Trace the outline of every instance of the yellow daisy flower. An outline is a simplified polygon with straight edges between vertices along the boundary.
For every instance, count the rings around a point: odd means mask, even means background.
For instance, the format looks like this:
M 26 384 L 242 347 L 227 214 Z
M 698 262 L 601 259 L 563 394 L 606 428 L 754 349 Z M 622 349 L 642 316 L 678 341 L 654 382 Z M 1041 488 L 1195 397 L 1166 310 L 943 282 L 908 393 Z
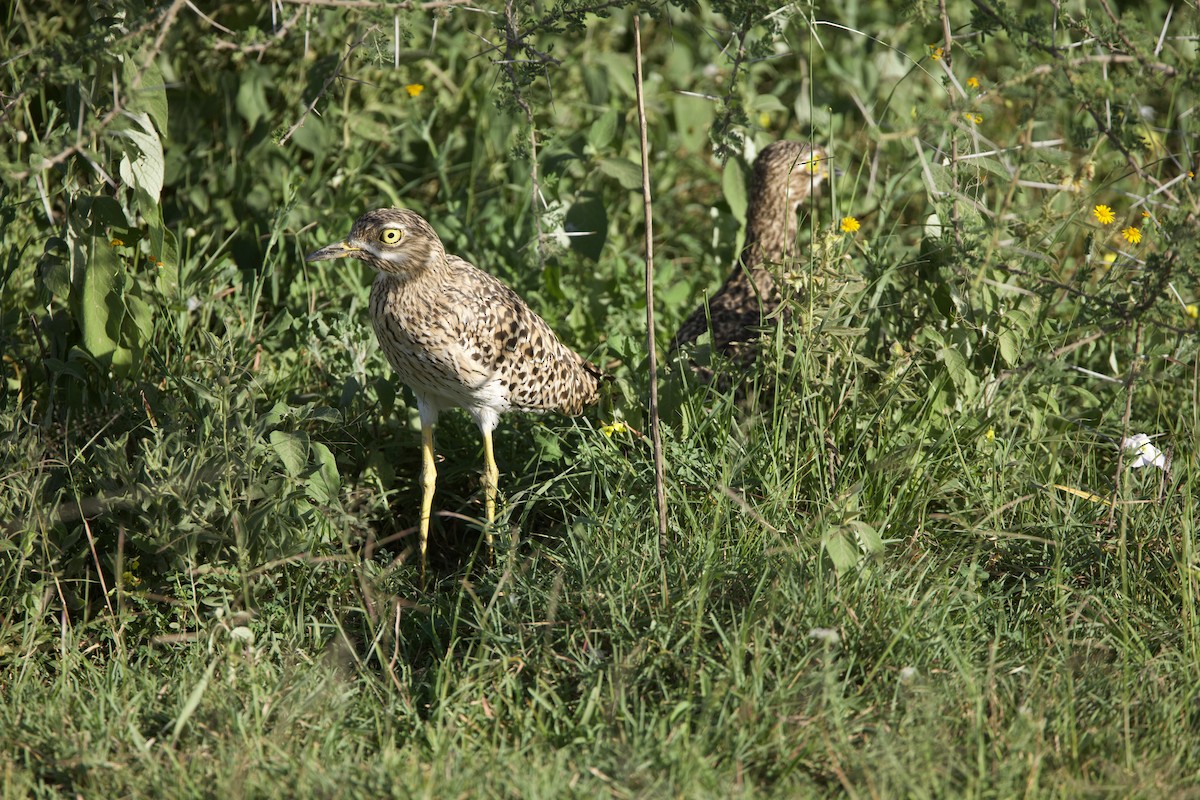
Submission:
M 424 88 L 423 84 L 410 84 L 405 86 L 405 88 L 410 97 L 414 98 L 420 95 Z
M 967 79 L 966 84 L 968 88 L 975 89 L 980 89 L 980 82 L 978 78 L 974 76 L 972 76 Z
M 1109 206 L 1101 204 L 1095 206 L 1093 210 L 1093 214 L 1097 220 L 1103 225 L 1108 225 L 1115 221 L 1115 214 Z
M 1130 226 L 1123 229 L 1120 234 L 1131 244 L 1138 244 L 1142 238 L 1142 233 L 1140 228 Z
M 860 229 L 860 223 L 854 216 L 847 216 L 842 218 L 840 225 L 841 230 L 846 233 L 854 233 Z

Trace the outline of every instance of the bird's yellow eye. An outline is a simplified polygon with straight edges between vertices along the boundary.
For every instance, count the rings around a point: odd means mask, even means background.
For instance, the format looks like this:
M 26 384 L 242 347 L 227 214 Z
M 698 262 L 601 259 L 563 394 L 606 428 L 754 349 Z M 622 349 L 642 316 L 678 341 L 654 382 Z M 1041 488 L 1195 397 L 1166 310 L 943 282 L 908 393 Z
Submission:
M 381 243 L 390 245 L 398 243 L 401 239 L 403 235 L 402 231 L 397 228 L 387 228 L 381 232 L 378 238 Z

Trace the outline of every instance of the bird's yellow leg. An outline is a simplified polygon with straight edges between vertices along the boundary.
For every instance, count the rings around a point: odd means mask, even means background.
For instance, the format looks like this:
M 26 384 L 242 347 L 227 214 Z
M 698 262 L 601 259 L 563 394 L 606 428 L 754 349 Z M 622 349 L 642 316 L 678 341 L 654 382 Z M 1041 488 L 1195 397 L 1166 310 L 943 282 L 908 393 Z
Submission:
M 436 468 L 434 458 L 433 435 L 433 425 L 422 424 L 422 462 L 421 483 L 423 492 L 422 497 L 419 527 L 419 559 L 421 580 L 425 580 L 426 556 L 431 510 L 436 481 Z
M 491 432 L 485 429 L 482 432 L 484 447 L 485 465 L 483 478 L 487 524 L 485 531 L 485 540 L 490 554 L 493 546 L 493 534 L 492 527 L 495 520 L 495 503 L 497 491 L 499 473 L 494 456 L 493 445 Z

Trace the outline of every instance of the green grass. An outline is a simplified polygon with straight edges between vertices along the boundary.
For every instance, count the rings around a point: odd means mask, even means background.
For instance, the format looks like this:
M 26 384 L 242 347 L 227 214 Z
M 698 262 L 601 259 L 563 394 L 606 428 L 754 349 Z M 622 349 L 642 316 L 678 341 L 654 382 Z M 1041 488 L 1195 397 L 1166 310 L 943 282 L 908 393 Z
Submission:
M 946 37 L 936 2 L 899 14 L 886 2 L 777 10 L 743 2 L 643 14 L 655 218 L 660 358 L 673 330 L 736 257 L 748 157 L 730 131 L 760 146 L 784 136 L 821 142 L 844 171 L 802 217 L 803 258 L 787 267 L 795 319 L 768 324 L 763 357 L 734 393 L 703 385 L 677 363 L 662 366 L 670 542 L 659 552 L 648 427 L 636 114 L 632 110 L 631 8 L 605 16 L 526 12 L 504 68 L 485 44 L 504 40 L 504 15 L 465 12 L 401 14 L 400 68 L 394 68 L 392 12 L 284 7 L 285 34 L 258 3 L 219 5 L 217 33 L 184 6 L 175 20 L 121 1 L 110 19 L 22 2 L 3 13 L 4 136 L 0 224 L 0 770 L 4 796 L 499 797 L 1200 797 L 1200 628 L 1196 539 L 1197 303 L 1195 21 L 1161 3 L 1117 19 L 1075 3 L 1053 20 L 988 4 L 948 3 L 954 79 L 979 78 L 981 92 L 960 94 L 928 47 Z M 376 347 L 364 307 L 370 276 L 346 263 L 305 265 L 303 254 L 344 234 L 358 211 L 394 202 L 426 214 L 453 249 L 509 282 L 576 348 L 609 367 L 616 379 L 604 406 L 586 419 L 507 417 L 496 435 L 503 499 L 493 562 L 482 549 L 479 433 L 464 413 L 443 415 L 430 581 L 422 587 L 413 554 L 420 457 L 415 411 Z M 1134 432 L 1156 434 L 1172 468 L 1132 470 L 1115 443 Z M 542 211 L 531 207 L 529 120 L 537 127 Z M 153 186 L 154 139 L 163 143 L 163 186 Z M 151 125 L 111 111 L 114 74 L 124 108 Z M 747 33 L 736 79 L 728 43 Z M 315 99 L 315 111 L 286 143 L 282 136 Z M 1118 212 L 1108 228 L 1091 215 L 1100 203 Z M 1145 235 L 1134 248 L 1116 230 L 1134 225 Z M 838 236 L 843 216 L 863 222 L 857 234 Z

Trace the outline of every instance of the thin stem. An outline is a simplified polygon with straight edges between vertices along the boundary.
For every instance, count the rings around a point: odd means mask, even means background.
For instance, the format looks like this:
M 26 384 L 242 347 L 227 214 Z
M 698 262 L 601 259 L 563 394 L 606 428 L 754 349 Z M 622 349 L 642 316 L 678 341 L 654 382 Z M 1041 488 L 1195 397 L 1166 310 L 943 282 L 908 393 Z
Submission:
M 647 346 L 649 369 L 649 413 L 655 475 L 655 485 L 660 555 L 665 555 L 667 547 L 667 521 L 665 491 L 665 470 L 662 449 L 658 403 L 653 280 L 653 220 L 650 184 L 646 117 L 644 100 L 642 70 L 642 57 L 639 15 L 634 15 L 635 57 L 635 82 L 640 134 L 641 162 L 645 225 L 645 279 Z

